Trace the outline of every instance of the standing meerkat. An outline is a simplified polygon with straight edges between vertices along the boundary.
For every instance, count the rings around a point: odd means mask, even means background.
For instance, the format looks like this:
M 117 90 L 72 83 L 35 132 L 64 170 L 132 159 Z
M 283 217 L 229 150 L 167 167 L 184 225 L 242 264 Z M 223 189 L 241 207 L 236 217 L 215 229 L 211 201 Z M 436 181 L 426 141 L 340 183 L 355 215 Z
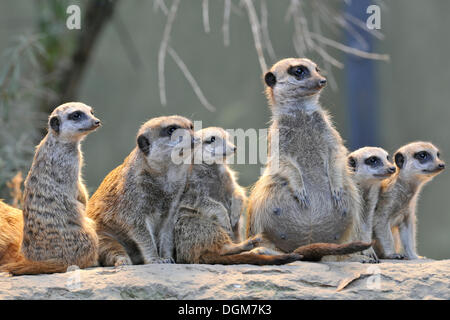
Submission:
M 359 192 L 347 166 L 347 151 L 339 134 L 335 129 L 327 112 L 321 108 L 318 100 L 321 90 L 326 86 L 326 78 L 322 76 L 316 64 L 308 59 L 289 58 L 277 62 L 264 77 L 267 88 L 266 93 L 272 110 L 272 123 L 269 130 L 269 154 L 272 153 L 271 137 L 279 135 L 279 154 L 271 155 L 262 177 L 256 182 L 249 198 L 247 228 L 247 236 L 263 234 L 263 244 L 267 247 L 285 252 L 291 252 L 299 246 L 318 242 L 335 243 L 342 243 L 355 240 L 359 233 L 361 204 Z M 371 258 L 354 255 L 359 260 L 373 262 Z
M 382 180 L 391 176 L 396 170 L 395 166 L 391 163 L 388 153 L 384 149 L 376 147 L 363 147 L 349 154 L 348 159 L 348 164 L 353 172 L 354 178 L 357 183 L 362 196 L 362 201 L 361 230 L 361 234 L 360 238 L 364 241 L 368 242 L 372 242 L 373 216 L 378 199 Z M 374 260 L 378 260 L 377 256 L 372 247 L 364 254 L 371 256 Z
M 23 215 L 21 210 L 17 209 L 6 204 L 0 200 L 0 266 L 9 263 L 13 262 L 18 261 L 21 256 L 20 249 L 20 244 L 22 239 L 23 227 Z
M 88 204 L 88 214 L 96 223 L 99 240 L 99 261 L 104 266 L 113 266 L 161 262 L 166 262 L 172 258 L 173 252 L 173 219 L 174 209 L 184 189 L 190 164 L 183 161 L 186 157 L 191 157 L 190 150 L 194 141 L 193 123 L 188 119 L 180 116 L 170 116 L 151 119 L 142 125 L 137 135 L 137 145 L 122 164 L 108 174 L 90 200 Z M 181 156 L 181 163 L 174 163 L 173 155 Z
M 234 243 L 239 239 L 236 235 L 237 226 L 245 199 L 245 195 L 242 188 L 235 181 L 234 174 L 225 163 L 226 159 L 234 153 L 236 148 L 229 140 L 228 132 L 220 128 L 206 128 L 195 133 L 200 137 L 202 144 L 195 149 L 194 156 L 195 161 L 187 183 L 187 187 L 180 201 L 175 220 L 175 233 L 176 262 L 181 263 L 234 264 L 275 265 L 288 263 L 299 260 L 318 261 L 325 255 L 334 254 L 338 252 L 343 254 L 348 252 L 349 246 L 343 245 L 315 244 L 297 248 L 294 253 L 266 255 L 260 250 L 256 252 L 249 251 L 259 244 L 261 238 L 257 235 L 240 243 Z M 366 244 L 358 243 L 359 251 L 368 248 Z
M 94 117 L 92 108 L 82 103 L 76 102 L 69 102 L 58 107 L 50 114 L 48 133 L 37 147 L 32 165 L 24 184 L 23 233 L 21 248 L 23 258 L 16 262 L 4 265 L 2 269 L 15 275 L 63 272 L 71 265 L 75 265 L 81 268 L 86 268 L 97 264 L 98 240 L 93 221 L 86 217 L 85 210 L 88 196 L 81 177 L 81 171 L 83 160 L 80 144 L 85 137 L 100 126 L 100 120 Z
M 441 160 L 439 151 L 432 143 L 418 141 L 406 145 L 397 150 L 394 156 L 397 172 L 391 177 L 382 182 L 379 198 L 375 211 L 373 224 L 374 236 L 376 243 L 374 248 L 380 258 L 391 259 L 418 259 L 416 248 L 416 208 L 419 194 L 423 186 L 442 171 L 445 167 L 445 163 Z M 393 231 L 398 231 L 403 248 L 404 254 L 395 251 Z

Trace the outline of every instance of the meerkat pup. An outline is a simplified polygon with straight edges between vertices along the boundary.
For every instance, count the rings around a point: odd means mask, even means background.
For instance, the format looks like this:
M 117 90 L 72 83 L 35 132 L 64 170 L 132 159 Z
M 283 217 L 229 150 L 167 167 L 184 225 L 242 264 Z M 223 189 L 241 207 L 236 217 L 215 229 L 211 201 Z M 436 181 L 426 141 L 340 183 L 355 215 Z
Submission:
M 238 240 L 238 222 L 246 201 L 245 190 L 236 183 L 235 174 L 226 163 L 226 159 L 234 153 L 236 149 L 235 145 L 231 143 L 229 135 L 224 129 L 215 127 L 198 130 L 196 134 L 201 140 L 201 144 L 194 149 L 193 157 L 194 163 L 187 182 L 186 189 L 180 201 L 175 220 L 175 229 L 174 233 L 176 258 L 176 263 L 243 264 L 247 263 L 256 264 L 280 264 L 292 262 L 301 258 L 296 254 L 277 256 L 265 256 L 254 254 L 238 254 L 244 251 L 252 250 L 260 239 L 256 237 L 236 244 L 233 240 Z
M 142 125 L 137 135 L 136 146 L 122 164 L 108 174 L 88 203 L 88 214 L 96 223 L 99 240 L 99 261 L 104 266 L 117 266 L 121 265 L 166 262 L 173 258 L 173 216 L 180 197 L 185 188 L 188 171 L 190 167 L 191 149 L 195 141 L 192 122 L 188 119 L 180 116 L 170 116 L 151 119 Z M 190 161 L 184 161 L 187 157 Z
M 395 166 L 391 163 L 388 153 L 384 149 L 376 147 L 363 147 L 349 154 L 348 159 L 348 164 L 352 171 L 362 196 L 362 206 L 363 208 L 361 218 L 361 234 L 360 238 L 364 241 L 368 242 L 372 242 L 373 218 L 376 204 L 378 200 L 381 182 L 392 175 L 396 170 Z M 378 260 L 377 256 L 373 248 L 369 248 L 365 254 L 371 256 L 374 260 Z
M 264 77 L 267 88 L 266 92 L 272 110 L 272 123 L 269 130 L 269 161 L 263 174 L 254 186 L 249 198 L 247 228 L 247 236 L 262 234 L 264 246 L 284 252 L 290 252 L 302 245 L 320 242 L 333 243 L 343 243 L 356 239 L 359 234 L 361 205 L 360 194 L 347 166 L 347 151 L 339 134 L 335 129 L 327 112 L 323 110 L 318 101 L 321 90 L 326 86 L 326 80 L 315 63 L 307 59 L 288 58 L 277 62 Z M 272 151 L 275 147 L 270 140 L 275 136 L 279 137 L 278 152 Z M 358 259 L 369 263 L 373 260 L 358 254 Z
M 432 143 L 418 141 L 406 145 L 397 150 L 394 155 L 395 163 L 397 167 L 397 172 L 389 178 L 382 182 L 378 201 L 375 211 L 373 225 L 374 237 L 376 241 L 375 250 L 380 258 L 391 259 L 418 259 L 416 248 L 416 208 L 418 197 L 423 186 L 442 171 L 445 167 L 445 163 L 440 158 L 439 150 Z M 395 251 L 393 232 L 398 230 L 401 243 L 403 247 L 404 254 Z
M 18 261 L 21 256 L 20 249 L 20 245 L 22 240 L 23 224 L 23 215 L 21 210 L 17 209 L 6 204 L 0 200 L 0 265 L 3 265 L 12 262 Z
M 85 137 L 101 125 L 100 120 L 94 117 L 92 108 L 82 103 L 70 102 L 57 107 L 50 115 L 48 133 L 37 147 L 32 165 L 24 184 L 23 233 L 21 248 L 23 259 L 3 266 L 3 270 L 15 275 L 63 272 L 71 265 L 75 265 L 81 268 L 86 268 L 97 264 L 98 240 L 93 221 L 86 217 L 85 210 L 88 196 L 81 177 L 81 171 L 83 160 L 80 144 Z

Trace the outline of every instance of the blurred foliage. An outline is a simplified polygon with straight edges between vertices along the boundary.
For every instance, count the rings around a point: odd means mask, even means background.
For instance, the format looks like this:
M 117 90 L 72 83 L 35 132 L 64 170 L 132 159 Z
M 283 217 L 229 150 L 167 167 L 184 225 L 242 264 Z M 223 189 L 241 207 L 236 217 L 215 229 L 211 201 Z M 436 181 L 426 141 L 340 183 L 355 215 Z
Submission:
M 19 171 L 27 172 L 31 163 L 36 143 L 40 138 L 40 127 L 45 127 L 46 114 L 41 113 L 36 106 L 41 101 L 48 101 L 50 97 L 55 95 L 55 80 L 59 78 L 58 72 L 74 49 L 74 35 L 69 33 L 65 26 L 66 12 L 69 1 L 50 0 L 52 1 L 39 1 L 35 3 L 38 14 L 36 24 L 37 34 L 23 35 L 13 38 L 9 47 L 2 52 L 0 60 L 0 198 L 12 201 L 7 184 Z
M 8 199 L 10 194 L 6 188 L 6 183 L 16 175 L 18 171 L 22 171 L 27 172 L 30 161 L 33 157 L 35 140 L 35 128 L 36 114 L 32 108 L 34 92 L 39 90 L 40 85 L 34 75 L 36 70 L 39 69 L 38 61 L 45 51 L 41 43 L 41 37 L 34 35 L 16 37 L 11 46 L 4 51 L 0 59 L 1 66 L 0 73 L 0 197 Z

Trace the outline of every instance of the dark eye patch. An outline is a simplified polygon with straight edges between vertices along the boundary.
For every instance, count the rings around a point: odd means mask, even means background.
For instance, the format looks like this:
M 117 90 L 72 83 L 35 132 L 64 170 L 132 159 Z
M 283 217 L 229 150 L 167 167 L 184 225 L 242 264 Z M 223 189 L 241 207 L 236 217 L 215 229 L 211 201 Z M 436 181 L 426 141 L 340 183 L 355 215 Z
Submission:
M 86 117 L 85 113 L 84 113 L 81 111 L 76 111 L 69 114 L 68 119 L 74 121 L 78 121 L 85 118 Z
M 210 137 L 212 138 L 207 139 L 206 143 L 209 144 L 213 143 L 214 141 L 215 143 L 216 137 L 214 136 Z
M 421 151 L 414 154 L 414 158 L 418 160 L 421 163 L 425 163 L 432 160 L 432 157 L 430 153 L 426 151 Z
M 372 167 L 377 167 L 382 165 L 381 159 L 375 156 L 368 157 L 370 158 L 365 159 L 364 163 Z
M 292 66 L 288 68 L 287 73 L 293 76 L 298 80 L 301 80 L 306 78 L 310 76 L 310 72 L 308 68 L 307 67 L 302 65 L 297 65 L 299 66 Z
M 160 136 L 163 137 L 171 136 L 175 130 L 179 129 L 181 127 L 178 125 L 168 125 L 170 126 L 163 127 L 160 132 Z

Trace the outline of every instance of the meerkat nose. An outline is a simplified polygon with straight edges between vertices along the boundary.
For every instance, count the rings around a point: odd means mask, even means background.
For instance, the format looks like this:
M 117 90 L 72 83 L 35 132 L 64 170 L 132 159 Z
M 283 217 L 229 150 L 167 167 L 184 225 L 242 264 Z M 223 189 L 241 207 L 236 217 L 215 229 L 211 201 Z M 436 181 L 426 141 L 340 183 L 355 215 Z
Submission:
M 327 81 L 325 78 L 320 80 L 319 81 L 319 85 L 323 87 L 324 86 L 326 85 Z
M 441 163 L 437 166 L 441 169 L 444 169 L 445 167 L 445 163 Z
M 101 121 L 99 120 L 97 120 L 93 123 L 97 126 L 101 125 Z
M 391 173 L 393 173 L 397 170 L 396 169 L 395 167 L 391 167 L 387 170 Z

